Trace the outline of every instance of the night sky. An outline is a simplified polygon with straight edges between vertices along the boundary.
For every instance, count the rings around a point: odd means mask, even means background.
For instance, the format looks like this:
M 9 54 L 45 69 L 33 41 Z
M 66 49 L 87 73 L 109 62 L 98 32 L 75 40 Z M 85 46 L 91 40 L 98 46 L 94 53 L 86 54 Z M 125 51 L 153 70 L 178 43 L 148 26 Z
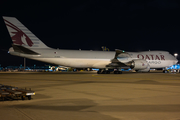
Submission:
M 104 0 L 59 0 L 58 2 L 48 1 L 39 2 L 37 1 L 24 1 L 18 2 L 14 0 L 10 2 L 8 1 L 0 1 L 0 12 L 1 16 L 10 16 L 16 17 L 19 20 L 41 40 L 48 46 L 54 48 L 67 49 L 98 50 L 102 50 L 100 46 L 107 46 L 112 52 L 115 49 L 119 49 L 132 52 L 154 50 L 161 50 L 168 51 L 172 54 L 176 53 L 180 53 L 180 1 L 174 0 L 108 0 L 110 1 Z M 16 65 L 23 64 L 23 58 L 10 55 L 7 52 L 12 43 L 2 17 L 0 19 L 0 62 L 1 66 Z M 40 65 L 44 65 L 45 63 L 38 62 L 31 60 L 27 60 L 27 65 L 31 65 L 35 64 Z

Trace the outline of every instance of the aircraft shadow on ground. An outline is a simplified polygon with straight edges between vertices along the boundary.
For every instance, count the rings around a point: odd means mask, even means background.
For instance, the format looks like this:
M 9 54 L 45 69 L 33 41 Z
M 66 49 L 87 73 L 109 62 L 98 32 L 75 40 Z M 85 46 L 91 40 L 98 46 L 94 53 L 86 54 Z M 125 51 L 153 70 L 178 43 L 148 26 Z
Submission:
M 108 105 L 98 106 L 98 105 L 94 103 L 95 104 L 88 104 L 88 101 L 87 104 L 83 103 L 81 105 L 81 99 L 78 104 L 72 105 L 47 105 L 51 103 L 47 103 L 49 102 L 39 105 L 32 105 L 34 104 L 28 105 L 13 105 L 14 108 L 15 107 L 21 109 L 33 109 L 46 110 L 63 111 L 74 111 L 87 112 L 92 111 L 96 112 L 100 111 L 109 112 L 180 112 L 180 104 L 176 104 L 172 105 L 168 104 L 164 105 Z M 12 106 L 8 106 L 11 107 L 12 107 Z M 85 100 L 84 102 L 86 102 Z

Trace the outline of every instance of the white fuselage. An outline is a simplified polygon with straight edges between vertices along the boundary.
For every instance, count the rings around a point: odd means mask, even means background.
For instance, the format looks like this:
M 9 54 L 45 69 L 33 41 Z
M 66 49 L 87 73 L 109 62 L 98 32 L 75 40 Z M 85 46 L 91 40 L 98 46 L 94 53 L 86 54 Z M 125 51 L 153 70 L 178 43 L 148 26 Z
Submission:
M 40 54 L 41 55 L 29 55 L 16 52 L 14 52 L 13 48 L 10 48 L 9 53 L 10 51 L 10 54 L 28 58 L 31 59 L 40 61 L 54 64 L 59 65 L 70 67 L 79 68 L 106 68 L 106 65 L 108 65 L 114 57 L 115 55 L 115 51 L 96 51 L 76 50 L 64 50 L 48 48 L 33 48 L 32 50 Z M 143 59 L 147 61 L 149 64 L 151 69 L 152 68 L 162 68 L 171 66 L 177 63 L 177 59 L 166 51 L 147 51 L 143 52 L 127 52 L 129 55 L 129 57 L 125 57 L 122 55 L 121 54 L 118 58 L 119 62 L 126 63 L 135 59 Z
M 163 51 L 157 51 L 135 52 L 125 52 L 120 50 L 112 51 L 100 51 L 68 50 L 63 50 L 50 48 L 47 46 L 37 37 L 18 20 L 14 17 L 3 17 L 6 26 L 13 43 L 12 46 L 13 46 L 9 51 L 10 54 L 35 60 L 54 64 L 68 67 L 81 68 L 90 68 L 109 69 L 125 67 L 129 67 L 134 69 L 135 70 L 145 71 L 149 71 L 150 68 L 161 68 L 168 67 L 177 63 L 177 60 L 172 55 L 167 52 Z

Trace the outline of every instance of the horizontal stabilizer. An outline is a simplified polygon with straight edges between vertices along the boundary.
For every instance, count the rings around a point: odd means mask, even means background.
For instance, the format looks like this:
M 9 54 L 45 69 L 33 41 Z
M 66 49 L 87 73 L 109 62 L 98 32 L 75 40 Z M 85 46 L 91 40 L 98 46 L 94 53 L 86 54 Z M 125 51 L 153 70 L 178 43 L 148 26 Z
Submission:
M 19 45 L 16 45 L 12 44 L 12 46 L 15 52 L 23 53 L 23 54 L 36 55 L 41 55 L 29 49 Z

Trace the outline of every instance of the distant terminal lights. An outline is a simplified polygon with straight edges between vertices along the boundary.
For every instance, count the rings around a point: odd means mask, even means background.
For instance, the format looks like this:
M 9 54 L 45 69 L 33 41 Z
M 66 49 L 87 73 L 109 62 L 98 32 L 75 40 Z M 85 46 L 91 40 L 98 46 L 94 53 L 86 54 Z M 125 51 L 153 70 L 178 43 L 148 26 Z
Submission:
M 101 47 L 103 51 L 109 51 L 109 48 L 105 47 L 107 46 L 103 46 Z M 81 51 L 81 49 L 78 50 Z M 94 50 L 89 50 L 92 51 Z M 124 52 L 124 51 L 123 50 L 123 52 Z
M 107 46 L 103 46 L 101 47 L 103 51 L 109 51 L 109 48 L 105 47 Z

